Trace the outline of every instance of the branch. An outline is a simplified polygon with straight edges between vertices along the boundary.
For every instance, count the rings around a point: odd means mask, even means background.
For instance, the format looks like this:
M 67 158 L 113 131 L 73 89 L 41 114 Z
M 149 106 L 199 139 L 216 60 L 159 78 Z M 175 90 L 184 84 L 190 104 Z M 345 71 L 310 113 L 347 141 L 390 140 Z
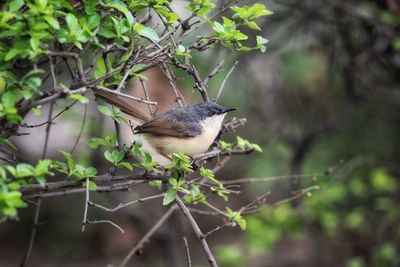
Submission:
M 199 227 L 197 223 L 191 214 L 189 210 L 178 196 L 176 198 L 176 202 L 179 207 L 181 210 L 184 216 L 186 216 L 190 223 L 197 237 L 200 241 L 209 263 L 211 267 L 218 267 L 217 263 L 204 237 L 204 235 Z
M 187 258 L 188 266 L 189 267 L 193 266 L 191 264 L 191 259 L 190 252 L 187 239 L 185 238 L 187 237 L 183 237 L 183 239 L 185 247 L 186 254 Z
M 221 94 L 228 79 L 232 73 L 234 69 L 238 63 L 239 61 L 237 60 L 231 68 L 225 77 L 220 87 L 215 100 L 218 101 L 219 98 Z
M 143 203 L 144 201 L 161 198 L 164 196 L 164 193 L 156 195 L 155 195 L 138 199 L 127 203 L 123 204 L 122 203 L 115 207 L 110 209 L 93 202 L 89 201 L 89 205 L 95 207 L 99 208 L 108 212 L 114 212 L 125 207 L 138 203 Z
M 167 211 L 156 223 L 139 241 L 130 251 L 120 264 L 119 263 L 118 267 L 125 267 L 134 254 L 139 250 L 142 249 L 145 244 L 158 229 L 173 213 L 176 209 L 177 207 L 176 205 L 172 205 Z

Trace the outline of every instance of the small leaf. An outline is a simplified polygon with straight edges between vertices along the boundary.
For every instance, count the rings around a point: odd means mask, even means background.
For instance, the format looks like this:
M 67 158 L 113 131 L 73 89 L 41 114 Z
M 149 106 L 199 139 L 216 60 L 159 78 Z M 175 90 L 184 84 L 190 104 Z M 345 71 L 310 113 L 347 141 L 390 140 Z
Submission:
M 70 94 L 68 98 L 77 100 L 83 104 L 85 104 L 89 103 L 89 99 L 87 97 L 80 94 Z
M 60 28 L 60 26 L 57 20 L 51 16 L 45 16 L 44 18 L 48 24 L 54 28 L 54 29 L 59 30 Z
M 107 116 L 111 116 L 110 117 L 113 115 L 113 111 L 112 113 L 111 109 L 104 105 L 97 105 L 97 109 L 102 113 Z
M 133 167 L 130 163 L 126 162 L 121 162 L 117 164 L 117 167 L 124 167 L 131 171 L 133 171 Z
M 134 25 L 134 31 L 139 35 L 146 37 L 155 42 L 159 41 L 160 39 L 156 32 L 151 28 L 150 27 L 146 27 L 138 23 Z
M 95 191 L 97 190 L 97 186 L 95 182 L 89 180 L 88 185 L 90 191 Z M 88 183 L 84 182 L 82 184 L 85 188 L 87 184 Z
M 133 24 L 134 20 L 134 19 L 131 13 L 123 2 L 118 0 L 107 0 L 104 5 L 107 7 L 111 7 L 116 9 L 125 15 L 125 16 L 128 20 L 131 26 Z
M 163 205 L 167 205 L 171 203 L 171 202 L 175 200 L 177 194 L 177 190 L 173 189 L 169 189 L 165 194 L 163 200 Z
M 41 107 L 43 106 L 40 105 L 32 108 L 33 113 L 37 116 L 40 116 L 42 113 Z
M 71 153 L 66 152 L 61 150 L 60 151 L 63 155 L 67 161 L 68 169 L 70 173 L 74 170 L 75 163 Z

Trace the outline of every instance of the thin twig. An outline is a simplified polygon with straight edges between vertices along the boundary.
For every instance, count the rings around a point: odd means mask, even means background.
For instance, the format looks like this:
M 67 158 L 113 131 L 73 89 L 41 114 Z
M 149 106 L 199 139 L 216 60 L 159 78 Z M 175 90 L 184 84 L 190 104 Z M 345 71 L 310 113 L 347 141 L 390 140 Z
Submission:
M 168 79 L 171 86 L 171 88 L 172 88 L 176 98 L 176 102 L 177 102 L 179 106 L 183 106 L 182 100 L 186 103 L 182 95 L 179 91 L 176 85 L 176 79 L 173 74 L 169 67 L 165 64 L 161 64 L 161 69 L 164 73 Z
M 139 80 L 142 86 L 143 92 L 145 96 L 146 101 L 150 101 L 148 92 L 145 82 L 142 78 L 139 78 Z M 152 105 L 148 104 L 147 104 L 151 117 L 154 117 L 157 110 L 157 106 L 156 105 L 156 109 L 154 112 L 153 109 Z
M 89 203 L 89 178 L 86 178 L 86 187 L 85 204 L 84 213 L 82 223 L 82 232 L 86 231 L 85 230 L 85 228 L 87 221 L 87 215 Z
M 117 206 L 113 208 L 108 208 L 93 202 L 89 201 L 89 205 L 95 207 L 99 208 L 108 212 L 114 212 L 121 209 L 126 207 L 132 205 L 139 203 L 143 203 L 144 201 L 161 198 L 164 196 L 164 193 L 156 195 L 155 195 L 138 199 L 127 203 L 122 204 L 122 203 Z
M 182 238 L 184 242 L 185 248 L 187 259 L 188 267 L 191 267 L 192 266 L 191 261 L 190 251 L 189 249 L 188 242 L 186 237 L 184 237 Z
M 233 225 L 232 222 L 228 222 L 222 225 L 219 225 L 205 234 L 204 233 L 204 238 L 205 238 L 213 234 L 213 233 L 223 229 L 227 227 L 229 227 Z
M 290 175 L 274 176 L 257 178 L 253 177 L 249 178 L 243 178 L 231 180 L 223 181 L 221 182 L 225 185 L 245 184 L 252 183 L 262 183 L 275 181 L 279 181 L 284 179 L 301 178 L 306 178 L 308 177 L 313 178 L 311 177 L 325 176 L 324 173 L 317 173 L 315 174 L 311 173 L 309 174 L 300 174 Z
M 34 243 L 37 231 L 37 228 L 39 224 L 39 215 L 41 207 L 42 199 L 40 198 L 39 197 L 36 203 L 36 206 L 33 223 L 32 226 L 31 235 L 29 240 L 28 247 L 22 261 L 21 266 L 22 267 L 26 267 L 30 258 L 32 250 L 33 250 Z
M 157 231 L 159 227 L 163 225 L 163 224 L 173 213 L 176 209 L 177 207 L 176 205 L 172 205 L 156 223 L 139 241 L 129 252 L 127 255 L 118 266 L 118 267 L 122 267 L 126 266 L 129 261 L 132 257 L 138 250 L 142 249 L 146 242 L 148 242 L 152 235 Z
M 84 112 L 82 121 L 81 125 L 80 130 L 77 137 L 74 145 L 70 152 L 72 154 L 73 154 L 75 150 L 78 145 L 83 133 L 84 127 L 85 129 L 85 125 L 87 114 L 87 104 L 85 104 L 84 107 Z
M 202 232 L 197 223 L 191 214 L 189 210 L 179 197 L 177 195 L 176 200 L 176 202 L 179 207 L 181 210 L 184 216 L 186 216 L 190 223 L 198 239 L 199 239 L 202 246 L 203 250 L 205 253 L 209 263 L 211 267 L 218 267 L 217 263 L 208 245 L 203 233 Z
M 216 97 L 215 100 L 217 102 L 221 94 L 228 79 L 232 73 L 234 69 L 238 63 L 239 61 L 237 60 L 231 68 L 225 77 L 219 89 Z
M 86 220 L 86 224 L 103 224 L 101 223 L 109 224 L 116 228 L 117 229 L 123 234 L 126 232 L 122 229 L 123 228 L 119 226 L 115 223 L 109 220 L 96 220 L 90 221 L 92 220 Z

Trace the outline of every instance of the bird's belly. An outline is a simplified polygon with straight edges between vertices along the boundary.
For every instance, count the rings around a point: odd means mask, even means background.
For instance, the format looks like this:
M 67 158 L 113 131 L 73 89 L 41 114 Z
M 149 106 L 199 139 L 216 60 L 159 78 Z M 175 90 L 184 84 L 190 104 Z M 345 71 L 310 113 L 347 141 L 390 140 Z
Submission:
M 208 128 L 204 128 L 201 135 L 195 137 L 181 138 L 165 136 L 164 137 L 149 135 L 151 134 L 144 134 L 144 136 L 151 145 L 159 152 L 169 155 L 175 152 L 182 152 L 187 155 L 191 156 L 202 153 L 208 150 L 218 134 L 218 130 Z

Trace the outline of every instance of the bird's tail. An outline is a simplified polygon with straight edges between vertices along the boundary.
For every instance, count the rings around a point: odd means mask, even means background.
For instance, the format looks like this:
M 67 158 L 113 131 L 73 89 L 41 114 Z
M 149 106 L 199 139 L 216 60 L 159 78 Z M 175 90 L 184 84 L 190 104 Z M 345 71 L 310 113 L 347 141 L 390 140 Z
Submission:
M 145 114 L 131 104 L 120 97 L 112 93 L 97 89 L 93 89 L 95 96 L 107 102 L 108 103 L 117 107 L 123 112 L 140 120 L 144 122 L 151 120 L 150 116 Z

